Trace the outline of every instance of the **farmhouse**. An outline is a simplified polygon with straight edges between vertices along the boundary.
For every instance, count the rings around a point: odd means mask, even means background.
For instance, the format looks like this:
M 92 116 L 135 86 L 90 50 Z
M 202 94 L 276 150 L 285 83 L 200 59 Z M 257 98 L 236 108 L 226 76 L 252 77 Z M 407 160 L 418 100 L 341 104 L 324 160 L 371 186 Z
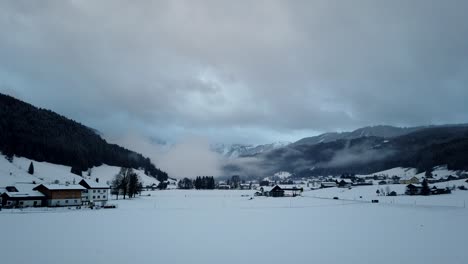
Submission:
M 277 185 L 275 186 L 269 191 L 268 196 L 275 197 L 283 197 L 284 195 L 284 190 L 279 186 Z
M 419 195 L 421 193 L 422 189 L 422 185 L 418 184 L 410 184 L 408 185 L 407 185 L 405 193 L 407 195 Z
M 40 192 L 45 195 L 47 202 L 47 206 L 73 206 L 82 205 L 82 191 L 86 190 L 86 188 L 80 185 L 70 185 L 48 184 L 42 184 L 32 189 Z
M 400 180 L 401 185 L 402 184 L 416 184 L 420 183 L 420 182 L 419 178 L 418 178 L 414 176 L 413 177 L 403 178 Z
M 102 183 L 99 182 L 99 178 L 94 181 L 84 179 L 79 182 L 79 186 L 80 185 L 87 189 L 82 191 L 82 200 L 83 204 L 94 203 L 94 204 L 98 204 L 98 203 L 103 206 L 107 203 L 109 195 L 109 190 L 110 188 L 108 184 Z
M 338 187 L 341 188 L 348 188 L 352 186 L 353 182 L 349 179 L 343 179 L 337 183 Z
M 261 196 L 278 197 L 290 196 L 294 197 L 300 194 L 303 190 L 302 188 L 282 186 L 276 185 L 273 187 L 261 187 L 259 192 L 256 193 L 257 196 Z M 287 194 L 285 193 L 288 192 Z
M 45 205 L 45 199 L 46 199 L 45 195 L 37 191 L 32 190 L 35 185 L 27 184 L 23 185 L 11 186 L 6 187 L 6 191 L 1 196 L 1 205 L 5 207 L 37 207 Z

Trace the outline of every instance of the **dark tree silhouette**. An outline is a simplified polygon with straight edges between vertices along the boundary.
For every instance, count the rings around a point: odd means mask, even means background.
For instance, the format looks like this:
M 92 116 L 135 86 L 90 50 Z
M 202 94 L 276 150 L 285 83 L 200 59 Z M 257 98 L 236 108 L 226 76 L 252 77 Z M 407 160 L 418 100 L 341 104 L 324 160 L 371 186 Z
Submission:
M 32 175 L 34 174 L 34 167 L 33 162 L 31 162 L 28 169 L 28 173 Z
M 426 195 L 426 196 L 431 194 L 431 192 L 430 188 L 426 179 L 424 179 L 422 183 L 422 187 L 421 192 L 422 195 Z

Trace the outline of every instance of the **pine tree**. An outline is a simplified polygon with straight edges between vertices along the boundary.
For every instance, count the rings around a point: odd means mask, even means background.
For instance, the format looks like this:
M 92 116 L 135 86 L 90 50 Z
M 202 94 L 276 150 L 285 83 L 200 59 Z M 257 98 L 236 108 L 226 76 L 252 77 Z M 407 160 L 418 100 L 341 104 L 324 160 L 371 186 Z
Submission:
M 28 169 L 28 173 L 32 175 L 34 174 L 34 167 L 33 162 L 31 162 Z
M 422 183 L 422 187 L 421 194 L 424 195 L 430 195 L 430 192 L 431 194 L 430 188 L 426 179 L 424 179 Z
M 72 165 L 71 172 L 72 173 L 74 174 L 82 177 L 82 170 L 80 168 L 73 166 Z
M 135 197 L 136 194 L 140 192 L 139 188 L 140 184 L 142 188 L 142 186 L 141 182 L 137 174 L 132 171 L 134 170 L 130 169 L 128 171 L 128 192 L 129 198 Z

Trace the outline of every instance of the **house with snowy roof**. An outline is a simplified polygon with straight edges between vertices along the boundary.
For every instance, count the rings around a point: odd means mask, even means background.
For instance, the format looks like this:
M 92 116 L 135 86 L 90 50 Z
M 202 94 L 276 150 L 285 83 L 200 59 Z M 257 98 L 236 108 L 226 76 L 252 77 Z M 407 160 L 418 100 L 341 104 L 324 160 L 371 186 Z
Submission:
M 272 187 L 270 187 L 264 186 L 259 188 L 261 189 L 255 194 L 258 196 L 279 197 L 289 196 L 293 196 L 294 197 L 298 195 L 302 192 L 303 192 L 303 188 L 299 188 L 295 186 L 294 187 L 288 186 L 284 186 L 276 185 Z
M 45 195 L 39 192 L 32 189 L 37 185 L 27 184 L 22 184 L 14 186 L 7 186 L 4 191 L 1 195 L 1 205 L 5 207 L 37 207 L 44 206 L 46 199 Z
M 348 179 L 341 179 L 341 180 L 337 182 L 337 186 L 340 188 L 348 188 L 352 186 L 353 182 L 352 180 Z
M 82 200 L 83 204 L 88 204 L 90 203 L 99 204 L 103 207 L 107 202 L 109 197 L 109 193 L 110 187 L 108 184 L 99 182 L 99 181 L 98 177 L 97 179 L 93 181 L 94 180 L 83 179 L 79 182 L 79 186 L 80 185 L 86 189 L 82 191 Z
M 420 183 L 420 179 L 418 177 L 414 176 L 410 177 L 405 177 L 400 179 L 400 184 L 418 184 Z
M 87 189 L 80 185 L 70 184 L 66 185 L 52 184 L 41 184 L 36 187 L 33 190 L 40 192 L 45 195 L 46 199 L 46 205 L 50 207 L 59 206 L 77 206 L 82 205 L 82 192 Z

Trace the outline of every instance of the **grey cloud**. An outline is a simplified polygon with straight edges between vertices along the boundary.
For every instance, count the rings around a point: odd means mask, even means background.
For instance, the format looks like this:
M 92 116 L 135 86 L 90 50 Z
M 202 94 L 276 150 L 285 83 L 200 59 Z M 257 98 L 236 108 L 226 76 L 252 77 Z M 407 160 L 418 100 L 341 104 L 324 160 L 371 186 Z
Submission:
M 465 13 L 468 3 L 463 1 L 249 1 L 69 1 L 4 1 L 0 3 L 0 91 L 11 93 L 40 106 L 47 107 L 108 133 L 124 130 L 138 129 L 139 133 L 174 138 L 193 133 L 209 135 L 211 140 L 230 142 L 243 139 L 258 142 L 280 139 L 308 132 L 313 133 L 332 130 L 344 130 L 375 124 L 410 125 L 468 122 L 468 106 L 463 99 L 468 97 L 468 22 Z

